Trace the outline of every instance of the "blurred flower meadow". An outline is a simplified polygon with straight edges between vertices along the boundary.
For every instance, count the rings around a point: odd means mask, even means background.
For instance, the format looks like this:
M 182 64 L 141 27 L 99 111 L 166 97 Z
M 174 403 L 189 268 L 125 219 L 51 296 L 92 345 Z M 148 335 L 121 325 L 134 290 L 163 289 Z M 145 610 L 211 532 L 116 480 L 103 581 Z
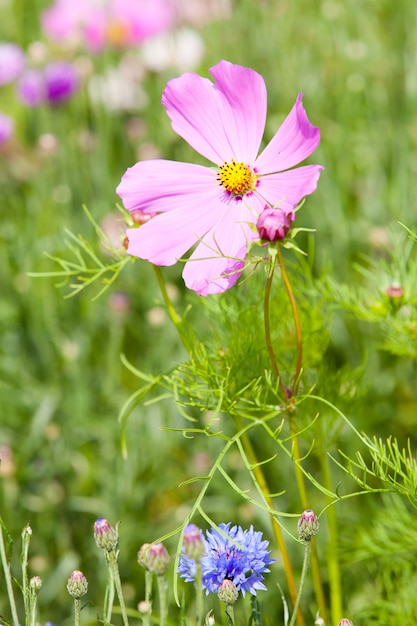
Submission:
M 329 626 L 415 624 L 417 619 L 416 578 L 417 253 L 417 5 L 409 0 L 316 0 L 0 0 L 0 192 L 1 196 L 0 405 L 0 623 L 6 625 L 153 624 Z

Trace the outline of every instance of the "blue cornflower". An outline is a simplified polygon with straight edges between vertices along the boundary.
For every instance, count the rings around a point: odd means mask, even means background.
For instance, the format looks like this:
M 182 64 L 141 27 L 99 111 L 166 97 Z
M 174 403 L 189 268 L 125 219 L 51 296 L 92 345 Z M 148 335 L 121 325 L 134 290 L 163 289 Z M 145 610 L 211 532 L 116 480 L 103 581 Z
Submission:
M 257 590 L 267 589 L 262 582 L 264 578 L 263 574 L 270 571 L 267 566 L 274 561 L 269 558 L 270 550 L 268 550 L 269 542 L 262 539 L 262 532 L 255 532 L 252 526 L 247 531 L 238 526 L 231 527 L 231 523 L 220 523 L 219 530 L 212 528 L 206 532 L 206 538 L 201 534 L 206 550 L 204 555 L 201 559 L 202 575 L 202 582 L 207 594 L 217 592 L 224 579 L 231 580 L 239 591 L 244 595 L 248 592 L 255 596 Z M 181 576 L 188 582 L 196 581 L 196 561 L 182 553 L 180 558 L 178 570 Z

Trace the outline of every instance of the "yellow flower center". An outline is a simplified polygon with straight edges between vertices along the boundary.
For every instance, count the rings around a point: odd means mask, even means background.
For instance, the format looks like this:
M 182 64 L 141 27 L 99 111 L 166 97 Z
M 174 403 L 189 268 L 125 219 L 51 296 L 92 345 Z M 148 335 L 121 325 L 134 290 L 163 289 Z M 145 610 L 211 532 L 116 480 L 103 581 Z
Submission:
M 235 196 L 242 196 L 255 189 L 255 184 L 258 177 L 256 175 L 250 167 L 243 162 L 236 162 L 233 158 L 228 164 L 226 161 L 223 165 L 219 166 L 219 170 L 217 174 L 218 183 Z

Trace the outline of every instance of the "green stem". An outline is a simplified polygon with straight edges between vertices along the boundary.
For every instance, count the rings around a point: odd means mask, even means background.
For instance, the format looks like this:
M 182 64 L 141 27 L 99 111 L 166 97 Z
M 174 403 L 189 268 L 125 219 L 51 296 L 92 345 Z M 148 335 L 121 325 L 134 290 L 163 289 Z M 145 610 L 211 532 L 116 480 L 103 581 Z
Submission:
M 303 564 L 298 593 L 294 606 L 292 616 L 290 621 L 289 626 L 294 626 L 296 619 L 297 613 L 300 605 L 301 597 L 305 583 L 307 573 L 310 560 L 311 546 L 311 540 L 305 542 L 304 547 L 305 545 Z
M 0 552 L 6 585 L 12 617 L 13 622 L 13 626 L 19 626 L 20 622 L 17 613 L 15 600 L 13 590 L 11 573 L 10 572 L 10 564 L 7 560 L 6 550 L 4 542 L 4 538 L 3 531 L 2 522 L 0 519 Z
M 290 597 L 293 605 L 297 597 L 297 593 L 294 576 L 286 545 L 282 533 L 281 528 L 275 516 L 270 514 L 271 521 L 274 535 L 281 557 L 286 578 Z M 244 433 L 241 438 L 242 444 L 248 459 L 252 467 L 252 472 L 266 503 L 272 511 L 274 507 L 273 502 L 269 495 L 270 491 L 264 475 L 249 437 Z M 301 611 L 298 611 L 298 626 L 304 626 L 304 620 Z
M 276 358 L 272 344 L 270 325 L 270 299 L 272 283 L 276 264 L 276 255 L 274 254 L 271 256 L 264 296 L 264 320 L 265 338 L 267 349 L 271 363 L 272 368 L 277 379 L 283 396 L 286 401 L 288 398 L 288 394 L 284 384 L 283 383 L 280 375 Z
M 31 594 L 30 599 L 28 605 L 28 611 L 27 622 L 28 626 L 35 626 L 37 621 L 36 619 L 37 599 L 37 591 L 33 590 Z
M 301 326 L 296 302 L 285 266 L 280 246 L 278 244 L 277 249 L 277 256 L 281 271 L 281 273 L 284 284 L 290 303 L 294 321 L 296 337 L 297 351 L 297 355 L 296 368 L 293 381 L 292 390 L 292 395 L 296 394 L 299 382 L 302 366 L 303 355 Z
M 74 626 L 80 626 L 80 618 L 81 604 L 81 600 L 78 598 L 74 598 Z
M 191 347 L 188 340 L 184 335 L 182 325 L 182 320 L 176 311 L 170 299 L 169 295 L 167 291 L 165 282 L 163 277 L 161 271 L 158 266 L 154 265 L 154 269 L 160 289 L 161 293 L 163 299 L 168 312 L 170 318 L 176 328 L 180 338 L 184 346 L 189 354 Z
M 123 622 L 124 626 L 129 626 L 125 603 L 123 595 L 122 590 L 120 575 L 118 566 L 117 557 L 115 551 L 111 551 L 108 555 L 108 559 L 109 567 L 112 571 L 112 575 L 117 594 L 122 615 Z
M 157 577 L 159 600 L 160 617 L 159 620 L 160 626 L 166 626 L 168 614 L 167 588 L 167 582 L 164 575 L 158 575 Z
M 28 582 L 28 558 L 30 539 L 32 531 L 31 532 L 30 526 L 26 525 L 21 534 L 22 540 L 21 565 L 22 577 L 22 593 L 24 601 L 25 617 L 25 623 L 27 626 L 30 622 L 30 592 Z
M 292 439 L 292 452 L 295 463 L 295 471 L 298 490 L 302 507 L 305 510 L 310 508 L 304 475 L 299 465 L 301 457 L 298 437 L 295 428 L 294 416 L 290 414 L 289 423 L 290 421 L 290 431 Z M 314 544 L 311 553 L 311 563 L 313 583 L 317 601 L 321 616 L 327 624 L 327 608 L 321 578 L 320 567 L 317 552 Z
M 338 553 L 338 532 L 336 511 L 334 506 L 329 506 L 326 512 L 328 524 L 329 535 L 327 555 L 328 571 L 330 591 L 330 599 L 332 622 L 337 624 L 343 614 L 341 582 Z M 320 456 L 321 465 L 324 482 L 324 486 L 330 491 L 332 490 L 331 474 L 327 454 L 323 452 Z M 327 503 L 333 502 L 330 497 L 326 496 Z
M 228 626 L 234 626 L 235 622 L 234 621 L 234 608 L 233 604 L 226 604 L 226 613 L 228 622 Z
M 107 572 L 108 574 L 108 582 L 105 594 L 104 602 L 103 613 L 104 622 L 106 625 L 111 623 L 111 618 L 113 606 L 114 598 L 114 580 L 113 573 L 112 569 L 109 564 L 109 559 L 107 555 L 105 555 L 106 561 L 108 564 Z
M 202 568 L 200 560 L 197 561 L 196 582 L 196 626 L 201 626 L 203 621 L 203 599 L 202 576 Z

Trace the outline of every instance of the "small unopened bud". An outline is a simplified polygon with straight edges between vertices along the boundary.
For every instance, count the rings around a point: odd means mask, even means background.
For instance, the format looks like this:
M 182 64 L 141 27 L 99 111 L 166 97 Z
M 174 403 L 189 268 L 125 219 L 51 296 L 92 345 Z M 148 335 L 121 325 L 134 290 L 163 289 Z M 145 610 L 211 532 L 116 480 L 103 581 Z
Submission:
M 298 521 L 298 528 L 299 538 L 304 541 L 310 541 L 312 537 L 318 533 L 319 527 L 319 522 L 317 517 L 312 510 L 308 509 L 303 512 Z
M 29 587 L 31 591 L 37 592 L 41 589 L 42 585 L 42 580 L 39 576 L 35 576 L 31 578 L 29 582 Z
M 152 607 L 151 602 L 147 601 L 148 600 L 143 600 L 138 603 L 138 610 L 141 615 L 150 615 L 152 612 Z
M 284 239 L 291 227 L 291 223 L 295 218 L 295 214 L 292 212 L 289 213 L 280 207 L 265 207 L 259 216 L 256 225 L 260 238 L 265 241 L 273 242 Z
M 116 529 L 112 527 L 106 519 L 101 518 L 95 521 L 94 528 L 94 536 L 96 544 L 98 547 L 108 552 L 113 551 L 116 547 L 118 542 L 118 538 Z
M 196 561 L 200 561 L 204 555 L 206 551 L 206 547 L 203 540 L 202 536 L 201 531 L 195 524 L 189 524 L 184 528 L 183 545 L 184 554 L 188 557 Z
M 84 574 L 78 570 L 74 570 L 71 575 L 67 582 L 67 589 L 70 595 L 76 599 L 80 598 L 86 594 L 88 589 L 88 582 Z
M 401 285 L 397 283 L 393 283 L 385 289 L 385 294 L 389 297 L 394 299 L 398 299 L 403 297 L 404 295 L 404 290 L 401 286 Z
M 232 581 L 228 579 L 224 579 L 220 585 L 217 592 L 219 599 L 227 604 L 234 604 L 238 597 L 239 593 L 236 586 Z
M 32 536 L 32 529 L 30 525 L 28 524 L 23 528 L 22 532 L 22 536 L 25 537 L 25 536 L 30 537 Z
M 341 620 L 340 621 L 338 626 L 354 626 L 352 621 L 350 619 L 344 618 Z
M 154 574 L 159 575 L 164 574 L 168 567 L 170 559 L 169 555 L 164 545 L 160 541 L 152 544 L 144 543 L 138 552 L 137 558 L 140 565 Z
M 213 615 L 212 610 L 211 610 L 206 614 L 205 619 L 204 626 L 214 626 L 215 624 L 215 619 Z

